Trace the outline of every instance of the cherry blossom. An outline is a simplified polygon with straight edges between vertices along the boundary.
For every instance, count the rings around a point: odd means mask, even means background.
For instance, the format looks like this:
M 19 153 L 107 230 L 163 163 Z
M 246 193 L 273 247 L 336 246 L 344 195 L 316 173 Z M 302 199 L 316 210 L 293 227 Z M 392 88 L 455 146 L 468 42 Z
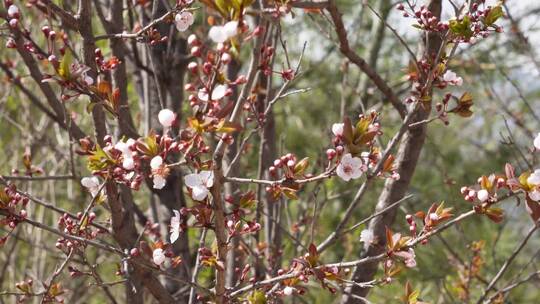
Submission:
M 336 136 L 342 136 L 343 134 L 344 127 L 344 123 L 334 123 L 332 126 L 332 133 Z
M 363 229 L 360 235 L 360 242 L 362 242 L 366 244 L 367 245 L 373 244 L 375 241 L 375 236 L 372 230 L 368 229 Z
M 226 25 L 220 26 L 213 26 L 210 30 L 208 34 L 208 35 L 213 42 L 217 43 L 222 43 L 233 37 L 237 34 L 238 30 L 238 22 L 236 21 L 231 21 L 224 24 Z
M 443 80 L 448 83 L 452 85 L 460 86 L 463 84 L 463 80 L 460 76 L 459 78 L 456 73 L 450 70 L 447 70 L 443 76 Z
M 158 266 L 164 263 L 166 259 L 164 252 L 165 251 L 161 248 L 156 248 L 153 252 L 153 262 Z
M 122 153 L 123 161 L 122 165 L 124 169 L 128 170 L 132 170 L 135 166 L 135 162 L 133 158 L 133 153 L 131 149 L 131 147 L 135 142 L 136 141 L 130 138 L 126 142 L 120 141 L 114 146 L 115 149 L 120 151 Z
M 153 188 L 156 189 L 161 189 L 165 186 L 166 182 L 166 180 L 164 176 L 160 173 L 160 170 L 163 164 L 163 160 L 161 156 L 158 155 L 151 159 L 150 166 L 153 172 Z
M 178 31 L 182 32 L 187 30 L 194 22 L 194 15 L 189 12 L 185 11 L 175 15 L 175 24 Z
M 540 151 L 540 131 L 536 137 L 533 142 L 534 146 L 537 151 Z
M 337 168 L 336 172 L 339 177 L 346 181 L 359 178 L 363 172 L 363 164 L 361 159 L 357 157 L 352 157 L 351 153 L 346 153 L 342 158 L 340 163 Z
M 173 211 L 175 215 L 171 218 L 170 227 L 170 240 L 171 244 L 175 242 L 178 238 L 181 231 L 181 219 L 180 214 L 178 210 L 173 210 Z
M 414 250 L 411 248 L 410 248 L 406 251 L 402 251 L 394 252 L 394 255 L 403 259 L 405 264 L 408 268 L 412 268 L 417 266 L 415 258 L 416 256 Z
M 487 190 L 483 189 L 477 192 L 477 198 L 482 202 L 486 201 L 489 197 L 489 192 Z
M 527 183 L 530 184 L 534 186 L 540 186 L 540 169 L 536 169 L 527 179 Z
M 533 190 L 528 193 L 529 194 L 529 198 L 533 200 L 534 201 L 535 201 L 539 202 L 540 200 L 540 190 L 536 189 Z
M 81 180 L 81 185 L 88 189 L 89 192 L 91 193 L 92 197 L 95 197 L 99 192 L 100 183 L 98 178 L 95 176 L 91 176 L 93 177 L 83 177 Z
M 293 287 L 287 286 L 283 289 L 283 293 L 285 296 L 289 296 L 292 295 L 295 289 Z
M 219 100 L 225 96 L 227 90 L 227 86 L 225 85 L 218 85 L 212 90 L 211 99 L 215 101 Z M 198 93 L 198 98 L 202 101 L 209 101 L 209 96 L 208 92 L 204 89 L 200 89 Z
M 10 5 L 8 8 L 8 16 L 11 18 L 18 18 L 19 14 L 19 10 L 18 7 L 14 5 Z
M 213 180 L 214 176 L 212 171 L 201 171 L 200 173 L 196 173 L 190 174 L 185 176 L 185 182 L 187 186 L 191 188 L 192 192 L 192 198 L 197 201 L 201 201 L 205 199 L 210 191 L 207 189 L 213 186 Z
M 167 128 L 171 127 L 176 117 L 176 114 L 172 111 L 168 109 L 163 109 L 159 112 L 158 117 L 158 119 L 161 125 L 165 128 Z

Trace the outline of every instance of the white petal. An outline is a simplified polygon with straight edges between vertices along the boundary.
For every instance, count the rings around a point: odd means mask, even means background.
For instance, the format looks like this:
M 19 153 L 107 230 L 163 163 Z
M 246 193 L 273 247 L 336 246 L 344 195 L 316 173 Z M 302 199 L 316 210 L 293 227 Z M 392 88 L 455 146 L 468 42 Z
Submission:
M 453 71 L 449 70 L 447 70 L 443 76 L 443 80 L 447 82 L 451 82 L 455 80 L 457 76 Z
M 93 176 L 91 177 L 84 177 L 81 179 L 81 183 L 84 187 L 89 188 L 95 188 L 99 186 L 99 180 L 97 177 Z
M 538 201 L 536 202 L 540 201 L 540 191 L 538 190 L 534 190 L 530 192 L 529 193 L 529 197 L 534 201 Z
M 183 12 L 179 14 L 178 13 L 175 17 L 175 21 L 176 27 L 179 31 L 184 31 L 188 29 L 190 25 L 192 25 L 194 21 L 193 15 L 189 12 Z
M 158 155 L 153 158 L 152 159 L 150 163 L 150 167 L 153 169 L 157 169 L 162 165 L 163 161 L 162 157 Z
M 9 16 L 13 16 L 19 13 L 19 11 L 18 7 L 14 5 L 10 5 L 8 8 L 8 14 Z
M 216 100 L 215 101 L 219 100 L 224 97 L 227 89 L 227 86 L 225 85 L 218 85 L 213 89 L 212 94 L 212 100 Z
M 186 186 L 191 187 L 189 188 L 199 187 L 203 185 L 203 181 L 201 179 L 200 175 L 196 173 L 192 173 L 185 176 L 184 179 Z
M 180 231 L 179 230 L 179 229 L 174 228 L 176 229 L 171 229 L 170 241 L 172 245 L 177 239 L 178 239 Z
M 216 43 L 221 43 L 225 42 L 228 38 L 226 34 L 223 26 L 213 26 L 209 31 L 208 35 L 210 39 Z
M 538 134 L 534 140 L 534 142 L 533 143 L 535 148 L 540 151 L 540 133 L 538 133 Z
M 341 136 L 343 135 L 344 123 L 336 123 L 332 125 L 332 133 L 336 136 Z
M 231 22 L 227 22 L 224 26 L 224 30 L 225 34 L 227 37 L 227 39 L 230 38 L 234 37 L 237 34 L 238 30 L 238 21 L 229 21 Z
M 477 198 L 482 202 L 486 201 L 489 197 L 489 192 L 487 190 L 483 189 L 477 192 Z
M 206 198 L 208 194 L 208 190 L 207 188 L 202 186 L 197 186 L 199 187 L 193 187 L 192 190 L 192 198 L 197 201 L 201 201 L 205 199 Z
M 292 295 L 293 291 L 294 293 L 294 288 L 289 286 L 287 286 L 283 289 L 283 293 L 285 296 L 289 296 Z
M 163 249 L 159 248 L 158 248 L 153 251 L 153 261 L 156 265 L 160 265 L 164 262 L 166 257 L 165 256 L 163 252 Z
M 166 184 L 166 180 L 163 176 L 159 175 L 154 175 L 153 178 L 153 188 L 156 189 L 162 189 Z
M 130 157 L 124 157 L 122 167 L 127 170 L 131 170 L 134 169 L 135 165 L 134 163 L 134 159 Z
M 200 89 L 202 90 L 199 90 L 198 95 L 198 99 L 202 101 L 207 101 L 209 100 L 209 96 L 208 92 L 204 89 Z
M 171 126 L 176 116 L 174 112 L 168 109 L 163 109 L 159 112 L 158 117 L 158 119 L 160 123 L 163 127 L 167 128 Z
M 213 186 L 213 182 L 214 176 L 213 171 L 208 171 L 204 170 L 206 171 L 201 171 L 199 174 L 199 176 L 202 182 L 202 184 L 208 188 L 212 187 Z
M 351 176 L 344 171 L 343 167 L 343 163 L 340 163 L 337 168 L 336 171 L 337 175 L 345 181 L 349 181 L 351 178 Z
M 350 175 L 352 179 L 357 179 L 361 177 L 363 172 L 361 169 L 361 167 L 357 167 L 359 168 L 353 168 L 353 170 L 351 174 Z
M 528 177 L 527 182 L 528 183 L 532 185 L 540 185 L 540 169 L 537 169 Z

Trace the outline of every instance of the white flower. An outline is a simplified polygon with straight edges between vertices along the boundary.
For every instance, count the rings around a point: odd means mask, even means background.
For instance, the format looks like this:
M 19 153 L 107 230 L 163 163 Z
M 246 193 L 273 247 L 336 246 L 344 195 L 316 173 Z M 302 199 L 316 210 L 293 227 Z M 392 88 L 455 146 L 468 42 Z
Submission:
M 285 296 L 289 296 L 293 294 L 294 290 L 294 288 L 289 286 L 287 286 L 283 289 L 283 293 Z
M 332 133 L 336 136 L 342 136 L 343 134 L 344 127 L 344 123 L 334 123 L 332 126 Z
M 100 185 L 99 179 L 95 176 L 91 176 L 93 177 L 83 177 L 81 180 L 81 185 L 88 189 L 88 190 L 91 194 L 93 198 L 94 197 L 98 194 Z
M 537 169 L 528 177 L 527 182 L 527 183 L 535 186 L 539 186 L 540 184 L 540 169 Z
M 157 174 L 153 176 L 153 188 L 156 189 L 162 189 L 166 184 L 166 179 L 162 176 Z
M 186 30 L 194 23 L 194 19 L 193 14 L 185 11 L 179 14 L 176 14 L 175 19 L 175 24 L 178 31 L 182 32 Z
M 432 221 L 436 221 L 440 218 L 439 217 L 436 213 L 430 213 L 429 216 L 430 220 Z
M 201 201 L 205 199 L 210 191 L 207 189 L 213 186 L 213 180 L 214 176 L 212 171 L 202 171 L 198 173 L 190 174 L 185 176 L 185 181 L 186 185 L 192 189 L 192 198 L 197 201 Z
M 8 8 L 8 16 L 12 18 L 19 14 L 19 10 L 17 6 L 13 5 L 10 5 Z
M 487 190 L 483 189 L 477 192 L 477 197 L 481 202 L 485 202 L 489 197 L 489 192 Z
M 225 96 L 227 90 L 227 86 L 225 85 L 216 85 L 212 91 L 211 99 L 215 101 L 219 100 Z M 202 101 L 208 101 L 209 99 L 209 95 L 204 88 L 198 91 L 198 98 Z
M 127 170 L 133 170 L 135 166 L 135 163 L 133 158 L 131 157 L 125 157 L 125 154 L 124 157 L 122 164 L 123 168 Z
M 362 166 L 363 164 L 361 159 L 357 157 L 352 157 L 350 153 L 346 153 L 342 158 L 340 163 L 337 168 L 336 172 L 338 176 L 342 178 L 343 180 L 348 181 L 351 179 L 355 179 L 359 178 L 362 174 Z
M 369 229 L 363 229 L 360 235 L 360 242 L 364 242 L 367 245 L 373 244 L 375 240 L 375 237 L 373 231 Z
M 163 249 L 159 248 L 158 248 L 153 251 L 153 262 L 158 266 L 164 263 L 164 262 L 166 258 Z
M 173 210 L 173 211 L 175 215 L 171 218 L 170 227 L 170 241 L 172 245 L 178 238 L 181 231 L 181 219 L 179 211 L 175 210 Z
M 151 169 L 155 170 L 159 168 L 163 163 L 163 159 L 160 155 L 153 157 L 151 161 L 150 160 L 150 165 Z
M 165 128 L 169 128 L 173 123 L 176 117 L 175 113 L 172 111 L 168 109 L 163 109 L 159 112 L 158 117 L 158 119 L 161 125 Z
M 529 192 L 529 198 L 533 200 L 534 201 L 538 201 L 536 202 L 540 201 L 540 191 L 536 189 L 534 190 Z
M 222 43 L 233 37 L 237 34 L 238 30 L 238 22 L 236 21 L 231 21 L 222 26 L 213 26 L 210 30 L 208 34 L 211 40 L 212 40 L 216 43 Z
M 540 131 L 534 140 L 533 143 L 536 150 L 540 151 Z
M 462 85 L 463 81 L 463 79 L 462 78 L 457 76 L 457 74 L 450 70 L 447 70 L 443 76 L 443 80 L 453 85 L 460 86 Z

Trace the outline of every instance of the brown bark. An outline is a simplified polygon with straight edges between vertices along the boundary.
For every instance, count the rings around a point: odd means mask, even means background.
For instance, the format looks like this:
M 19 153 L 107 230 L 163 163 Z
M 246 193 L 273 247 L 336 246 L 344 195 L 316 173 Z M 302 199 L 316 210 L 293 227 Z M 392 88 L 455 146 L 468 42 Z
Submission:
M 395 162 L 397 165 L 397 170 L 400 175 L 400 180 L 388 179 L 382 192 L 379 197 L 375 212 L 378 212 L 386 208 L 391 204 L 403 198 L 409 188 L 410 183 L 413 176 L 423 147 L 427 132 L 427 125 L 423 124 L 407 130 L 400 143 Z M 385 238 L 385 227 L 390 226 L 394 222 L 397 209 L 391 209 L 383 215 L 372 220 L 369 225 L 368 229 L 372 230 L 375 236 L 379 240 L 379 244 L 373 246 L 368 244 L 365 248 L 365 252 L 361 257 L 370 257 L 378 255 L 384 252 Z M 353 274 L 352 280 L 359 283 L 371 281 L 376 273 L 378 266 L 378 262 L 368 263 L 356 268 Z M 370 288 L 361 288 L 356 285 L 352 287 L 347 288 L 342 298 L 341 303 L 356 303 L 357 301 L 354 296 L 364 297 L 369 293 Z M 428 39 L 425 43 L 426 55 L 428 58 L 435 59 L 441 45 L 441 41 L 438 35 L 429 35 Z M 430 108 L 420 105 L 415 107 L 411 123 L 413 123 L 424 120 L 428 117 Z M 429 2 L 428 8 L 433 14 L 439 18 L 441 13 L 441 0 L 433 0 Z M 431 93 L 431 88 L 425 88 L 429 95 Z

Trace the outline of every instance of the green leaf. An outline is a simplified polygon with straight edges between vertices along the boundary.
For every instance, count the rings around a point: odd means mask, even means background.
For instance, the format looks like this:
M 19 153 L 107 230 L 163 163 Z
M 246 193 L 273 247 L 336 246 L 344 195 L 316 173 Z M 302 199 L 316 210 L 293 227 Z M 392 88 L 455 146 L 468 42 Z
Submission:
M 70 67 L 73 60 L 73 58 L 70 50 L 66 48 L 66 51 L 64 55 L 60 61 L 58 71 L 59 76 L 60 76 L 64 79 L 70 79 L 71 74 L 70 73 Z
M 483 23 L 487 26 L 492 26 L 499 18 L 503 16 L 503 11 L 502 7 L 499 3 L 499 5 L 491 9 L 485 18 L 484 17 Z

